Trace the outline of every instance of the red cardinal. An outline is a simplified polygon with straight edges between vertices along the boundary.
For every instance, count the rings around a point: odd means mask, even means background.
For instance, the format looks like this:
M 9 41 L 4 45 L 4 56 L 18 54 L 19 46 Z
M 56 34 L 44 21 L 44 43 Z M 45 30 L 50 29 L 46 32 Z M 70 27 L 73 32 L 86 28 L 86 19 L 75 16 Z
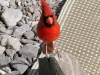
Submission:
M 60 27 L 56 19 L 56 18 L 55 14 L 54 14 L 49 6 L 46 2 L 45 0 L 41 0 L 42 13 L 40 19 L 40 20 L 37 27 L 37 34 L 40 39 L 43 40 L 44 44 L 43 45 L 43 53 L 47 53 L 45 54 L 49 53 L 49 54 L 53 52 L 54 48 L 53 47 L 53 41 L 54 41 L 59 37 L 60 33 Z

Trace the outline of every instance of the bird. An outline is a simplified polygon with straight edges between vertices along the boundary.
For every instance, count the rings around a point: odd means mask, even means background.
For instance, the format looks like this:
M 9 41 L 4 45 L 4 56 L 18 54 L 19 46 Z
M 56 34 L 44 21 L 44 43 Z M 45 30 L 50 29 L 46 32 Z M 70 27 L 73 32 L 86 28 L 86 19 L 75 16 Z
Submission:
M 54 44 L 53 43 L 60 35 L 60 26 L 58 22 L 57 23 L 57 18 L 55 14 L 53 12 L 49 5 L 47 4 L 46 0 L 41 0 L 41 7 L 42 13 L 40 17 L 40 19 L 37 26 L 37 35 L 43 42 L 43 46 L 42 50 L 43 48 L 43 53 L 46 54 L 47 58 L 49 53 L 50 54 L 53 52 L 54 48 Z

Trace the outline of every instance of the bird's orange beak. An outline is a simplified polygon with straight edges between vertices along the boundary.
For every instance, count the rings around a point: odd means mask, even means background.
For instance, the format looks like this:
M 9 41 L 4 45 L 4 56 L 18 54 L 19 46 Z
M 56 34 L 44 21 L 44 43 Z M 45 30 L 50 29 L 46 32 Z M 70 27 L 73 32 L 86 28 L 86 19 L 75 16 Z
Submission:
M 53 22 L 53 18 L 49 17 L 48 18 L 46 22 L 47 22 L 47 23 L 52 25 Z

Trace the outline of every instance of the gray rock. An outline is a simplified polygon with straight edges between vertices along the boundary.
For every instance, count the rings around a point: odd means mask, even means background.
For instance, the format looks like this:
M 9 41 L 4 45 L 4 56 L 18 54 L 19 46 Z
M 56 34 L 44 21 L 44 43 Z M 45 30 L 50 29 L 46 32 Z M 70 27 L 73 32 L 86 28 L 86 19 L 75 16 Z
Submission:
M 4 33 L 8 35 L 11 35 L 13 31 L 14 30 L 5 30 Z
M 33 7 L 34 11 L 34 13 L 40 13 L 37 11 L 41 10 L 39 6 L 38 5 L 34 5 Z
M 35 5 L 37 4 L 37 1 L 36 0 L 32 0 L 32 4 Z
M 28 39 L 33 39 L 34 37 L 34 33 L 31 31 L 26 31 L 28 32 L 24 33 L 24 36 Z
M 58 2 L 62 2 L 64 0 L 57 0 Z
M 7 73 L 11 73 L 11 70 L 9 66 L 7 67 L 2 68 L 2 70 L 6 72 Z
M 35 25 L 32 29 L 32 30 L 36 35 L 37 33 L 37 25 Z
M 15 30 L 13 34 L 14 37 L 16 37 L 20 38 L 25 32 L 30 30 L 30 26 L 28 25 L 25 25 L 21 26 L 16 29 Z
M 35 36 L 35 40 L 36 40 L 40 43 L 44 42 L 37 36 Z
M 38 10 L 39 9 L 35 10 L 34 14 L 33 15 L 33 19 L 35 17 L 36 20 L 36 17 L 40 17 L 41 14 L 40 13 Z
M 20 74 L 23 74 L 27 69 L 29 65 L 29 62 L 25 59 L 20 57 L 18 58 L 17 58 L 10 63 L 12 67 L 20 72 Z
M 15 0 L 16 3 L 19 7 L 21 5 L 21 1 L 19 0 Z
M 15 50 L 18 51 L 22 45 L 20 42 L 20 39 L 12 37 L 8 35 L 1 35 L 1 45 L 6 46 L 6 45 L 11 47 Z
M 22 26 L 25 25 L 21 22 L 18 22 L 17 24 L 18 26 Z
M 21 39 L 20 41 L 25 44 L 35 44 L 33 45 L 37 44 L 37 42 L 32 40 L 26 39 Z
M 5 47 L 1 46 L 0 47 L 0 54 L 1 54 L 6 50 Z
M 4 54 L 0 54 L 0 57 L 5 57 L 5 55 Z
M 6 1 L 8 0 L 0 0 L 0 5 L 5 6 L 9 6 L 9 4 L 10 0 Z
M 10 7 L 15 7 L 16 6 L 15 1 L 16 0 L 11 0 L 10 3 Z
M 21 10 L 17 9 L 14 9 L 11 8 L 7 9 L 3 12 L 1 16 L 2 18 L 5 22 L 8 27 L 11 26 L 11 27 L 16 26 L 16 24 L 20 19 L 21 21 L 22 15 L 22 14 Z
M 3 74 L 6 75 L 20 75 L 19 71 L 13 71 L 10 73 Z
M 5 51 L 7 55 L 8 56 L 12 58 L 13 58 L 13 57 L 16 52 L 16 51 L 12 49 L 8 49 Z
M 29 12 L 33 13 L 34 11 L 33 7 L 29 7 L 28 10 L 29 8 Z
M 0 65 L 5 65 L 11 62 L 10 58 L 8 57 L 0 57 Z
M 35 19 L 35 21 L 39 21 L 40 20 L 40 16 L 36 16 Z
M 19 51 L 20 54 L 26 58 L 28 57 L 32 58 L 37 56 L 38 51 L 39 47 L 39 44 L 34 45 L 30 44 L 26 44 L 26 45 L 22 47 Z
M 24 25 L 26 23 L 23 17 L 21 20 L 21 21 Z
M 0 24 L 0 32 L 5 32 L 6 30 L 6 29 L 3 23 L 1 21 Z
M 31 27 L 33 27 L 38 24 L 39 21 L 33 21 L 31 25 Z
M 2 75 L 6 74 L 6 72 L 0 69 L 0 75 Z
M 49 4 L 52 4 L 52 0 L 47 0 L 45 1 Z
M 32 17 L 32 14 L 29 12 L 27 12 L 28 17 Z
M 2 46 L 6 46 L 7 44 L 8 37 L 7 39 L 6 35 L 1 35 L 1 40 L 0 41 Z

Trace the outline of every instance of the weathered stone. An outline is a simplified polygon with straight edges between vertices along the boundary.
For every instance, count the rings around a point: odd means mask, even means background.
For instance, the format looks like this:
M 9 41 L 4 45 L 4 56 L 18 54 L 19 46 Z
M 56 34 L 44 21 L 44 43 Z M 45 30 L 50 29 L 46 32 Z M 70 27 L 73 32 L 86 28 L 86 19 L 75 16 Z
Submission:
M 29 8 L 29 12 L 33 13 L 34 11 L 33 7 L 29 7 L 28 10 Z
M 21 22 L 18 22 L 17 24 L 18 26 L 22 26 L 25 25 Z
M 16 0 L 11 0 L 10 3 L 10 7 L 12 7 L 16 6 L 15 1 Z
M 12 49 L 8 49 L 5 51 L 7 55 L 8 56 L 12 58 L 13 58 L 13 57 L 16 52 L 16 51 Z
M 35 25 L 32 29 L 32 30 L 36 35 L 37 33 L 37 25 Z
M 26 31 L 28 32 L 24 33 L 24 36 L 28 39 L 33 39 L 34 37 L 34 33 L 31 31 Z
M 2 68 L 2 70 L 6 72 L 7 73 L 11 73 L 11 70 L 9 66 L 7 67 Z
M 19 7 L 21 5 L 21 1 L 19 0 L 15 0 L 15 2 Z
M 5 32 L 6 30 L 6 29 L 3 23 L 1 21 L 0 24 L 0 32 Z
M 12 34 L 13 30 L 5 30 L 4 33 L 10 35 Z
M 26 45 L 22 47 L 19 51 L 20 54 L 26 58 L 28 57 L 32 58 L 37 56 L 38 51 L 39 47 L 39 44 L 34 45 L 30 44 L 26 44 Z
M 9 4 L 10 0 L 6 1 L 8 0 L 0 0 L 0 5 L 5 6 L 9 6 Z
M 32 4 L 35 5 L 37 4 L 37 1 L 36 0 L 32 0 Z
M 39 21 L 33 21 L 31 27 L 33 27 L 38 24 Z
M 27 69 L 29 65 L 29 62 L 25 59 L 20 57 L 18 58 L 17 58 L 10 63 L 12 67 L 20 72 L 20 74 L 23 74 Z
M 35 44 L 33 45 L 37 44 L 37 42 L 32 40 L 26 39 L 21 39 L 20 41 L 25 44 Z
M 1 54 L 6 50 L 5 47 L 1 46 L 0 47 L 0 54 Z
M 20 42 L 20 39 L 12 37 L 8 35 L 1 35 L 1 45 L 6 46 L 6 45 L 11 47 L 15 50 L 18 51 L 22 45 Z
M 21 21 L 22 15 L 22 14 L 21 10 L 17 9 L 7 8 L 9 9 L 7 9 L 3 12 L 1 16 L 2 18 L 5 22 L 8 27 L 11 26 L 11 27 L 16 26 L 16 24 L 20 19 Z
M 10 58 L 6 57 L 0 57 L 0 65 L 5 65 L 11 62 Z
M 30 26 L 28 25 L 25 25 L 21 26 L 16 29 L 15 30 L 13 34 L 14 37 L 16 37 L 20 38 L 25 32 L 30 30 Z
M 27 12 L 27 15 L 30 17 L 32 17 L 32 14 L 29 12 Z

